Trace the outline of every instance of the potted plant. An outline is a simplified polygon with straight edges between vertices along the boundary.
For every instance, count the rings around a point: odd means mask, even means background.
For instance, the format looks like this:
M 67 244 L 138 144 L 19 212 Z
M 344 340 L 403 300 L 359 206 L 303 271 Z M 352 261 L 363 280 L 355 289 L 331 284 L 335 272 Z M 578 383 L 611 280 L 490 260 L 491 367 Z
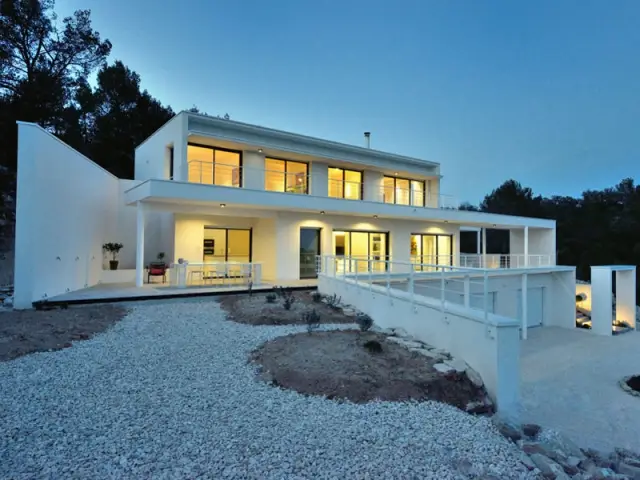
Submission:
M 123 243 L 116 243 L 110 242 L 103 245 L 103 251 L 111 254 L 112 258 L 109 262 L 110 270 L 117 270 L 118 264 L 117 256 L 119 252 L 123 247 Z
M 166 263 L 164 262 L 165 254 L 164 252 L 159 252 L 157 255 L 157 260 L 156 262 L 152 262 L 152 264 L 159 265 L 166 267 Z

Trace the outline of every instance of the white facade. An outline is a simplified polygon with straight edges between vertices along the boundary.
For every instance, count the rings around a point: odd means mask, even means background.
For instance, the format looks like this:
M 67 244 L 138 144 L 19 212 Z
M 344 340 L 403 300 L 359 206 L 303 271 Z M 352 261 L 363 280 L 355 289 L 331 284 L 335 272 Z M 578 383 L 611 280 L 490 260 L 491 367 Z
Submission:
M 144 267 L 162 251 L 168 264 L 182 258 L 191 262 L 202 262 L 207 250 L 205 241 L 208 229 L 249 230 L 248 261 L 262 263 L 262 277 L 273 282 L 300 279 L 300 229 L 318 229 L 320 254 L 333 255 L 339 252 L 335 232 L 350 232 L 352 244 L 362 231 L 375 234 L 376 255 L 402 263 L 414 260 L 414 235 L 437 235 L 450 237 L 450 247 L 433 262 L 460 265 L 460 227 L 510 229 L 511 252 L 528 266 L 529 258 L 543 258 L 544 266 L 555 266 L 555 221 L 456 210 L 454 200 L 440 193 L 440 164 L 422 160 L 182 111 L 135 149 L 135 180 L 122 180 L 114 177 L 34 124 L 19 123 L 15 306 L 26 309 L 33 302 L 105 281 L 144 281 Z M 268 186 L 274 172 L 268 168 L 270 159 L 305 168 L 301 189 L 289 188 L 289 173 L 284 174 L 285 188 L 280 192 Z M 104 242 L 120 242 L 125 245 L 119 256 L 121 275 L 104 271 L 106 264 L 101 248 Z M 193 159 L 192 150 L 210 148 L 225 158 L 233 154 L 239 161 L 235 167 L 216 160 L 209 163 Z M 336 169 L 360 174 L 358 183 L 350 180 L 346 172 L 336 188 Z M 215 184 L 216 170 L 234 186 Z M 227 234 L 225 251 L 236 248 Z M 344 196 L 352 195 L 358 199 L 341 198 L 334 193 L 341 188 Z M 411 191 L 399 186 L 407 181 Z M 393 192 L 394 203 L 389 203 L 389 192 Z M 384 187 L 393 181 L 394 188 Z

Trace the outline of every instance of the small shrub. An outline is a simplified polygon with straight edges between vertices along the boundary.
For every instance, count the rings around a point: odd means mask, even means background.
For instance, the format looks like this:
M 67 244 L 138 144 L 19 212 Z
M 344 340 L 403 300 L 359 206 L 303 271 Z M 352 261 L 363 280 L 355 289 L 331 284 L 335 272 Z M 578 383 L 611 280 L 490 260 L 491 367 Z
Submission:
M 358 325 L 361 331 L 364 332 L 368 331 L 373 325 L 373 321 L 371 317 L 363 313 L 358 313 L 356 317 L 356 322 Z
M 303 313 L 303 320 L 307 327 L 307 331 L 310 335 L 314 331 L 318 329 L 320 325 L 320 316 L 315 309 L 307 311 Z
M 317 291 L 312 294 L 312 298 L 313 302 L 318 303 L 319 303 L 322 301 L 323 295 L 319 292 Z
M 292 306 L 295 301 L 295 296 L 291 293 L 284 297 L 283 304 L 283 308 L 284 306 L 285 310 L 290 310 Z
M 268 293 L 265 298 L 267 303 L 275 303 L 277 298 L 277 295 L 274 293 Z
M 371 340 L 364 343 L 363 346 L 367 350 L 372 353 L 380 353 L 383 351 L 382 346 L 379 341 L 373 340 Z
M 332 295 L 327 297 L 327 305 L 331 308 L 335 310 L 339 309 L 340 300 L 341 302 L 341 297 L 338 297 L 336 293 Z

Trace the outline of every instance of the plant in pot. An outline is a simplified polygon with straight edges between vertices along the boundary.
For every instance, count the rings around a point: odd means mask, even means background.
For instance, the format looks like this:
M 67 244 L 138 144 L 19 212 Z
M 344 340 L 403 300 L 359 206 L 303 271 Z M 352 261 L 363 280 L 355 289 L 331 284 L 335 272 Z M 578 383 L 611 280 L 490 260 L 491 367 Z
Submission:
M 103 250 L 109 254 L 111 254 L 112 258 L 109 262 L 110 270 L 117 270 L 118 264 L 117 256 L 119 252 L 123 247 L 123 243 L 116 243 L 111 242 L 103 244 Z
M 157 258 L 156 262 L 152 262 L 152 264 L 159 266 L 161 266 L 166 268 L 166 263 L 164 262 L 165 254 L 164 252 L 160 252 L 157 254 Z

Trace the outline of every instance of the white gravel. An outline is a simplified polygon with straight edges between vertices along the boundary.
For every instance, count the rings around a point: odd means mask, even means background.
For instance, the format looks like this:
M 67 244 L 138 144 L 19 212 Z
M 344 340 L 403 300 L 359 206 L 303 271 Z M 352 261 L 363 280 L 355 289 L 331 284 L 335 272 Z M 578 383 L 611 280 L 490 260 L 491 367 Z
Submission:
M 346 478 L 456 478 L 534 478 L 518 461 L 519 450 L 497 433 L 486 418 L 475 418 L 447 405 L 429 402 L 420 404 L 380 403 L 357 405 L 301 395 L 256 382 L 253 367 L 247 364 L 247 353 L 269 338 L 303 330 L 299 327 L 258 327 L 227 322 L 217 304 L 211 301 L 139 304 L 126 319 L 98 337 L 61 351 L 34 354 L 0 365 L 0 478 L 253 478 L 257 479 Z

